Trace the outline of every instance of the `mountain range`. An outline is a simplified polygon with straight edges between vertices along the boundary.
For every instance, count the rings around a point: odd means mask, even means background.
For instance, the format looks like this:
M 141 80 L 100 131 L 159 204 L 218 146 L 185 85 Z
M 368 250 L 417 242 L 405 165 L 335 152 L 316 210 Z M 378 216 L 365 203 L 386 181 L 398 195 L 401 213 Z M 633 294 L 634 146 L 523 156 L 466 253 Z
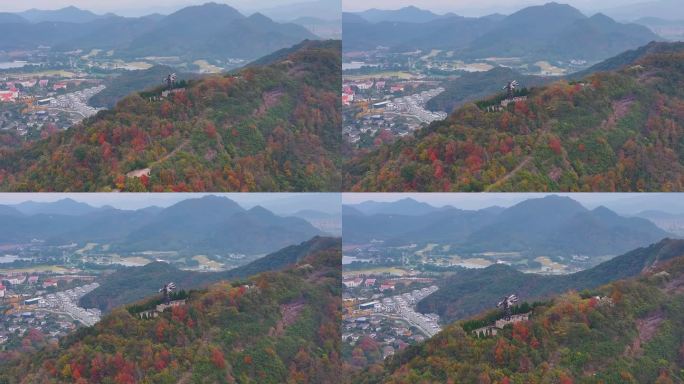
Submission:
M 684 244 L 668 242 L 635 252 L 654 254 L 652 258 L 632 256 L 644 269 L 632 277 L 580 292 L 570 290 L 529 306 L 529 318 L 505 326 L 492 336 L 479 335 L 471 331 L 478 327 L 490 324 L 502 316 L 501 311 L 493 310 L 470 319 L 453 323 L 424 343 L 410 347 L 385 361 L 385 365 L 372 367 L 347 382 L 366 384 L 377 383 L 395 384 L 409 382 L 440 383 L 456 382 L 471 383 L 676 383 L 684 365 L 681 358 L 682 332 L 684 313 L 681 303 L 684 281 Z M 488 289 L 489 285 L 483 281 L 474 289 Z M 664 251 L 669 247 L 675 247 L 679 252 Z M 617 272 L 617 264 L 606 272 Z M 658 259 L 667 253 L 668 259 Z
M 69 6 L 60 9 L 52 10 L 31 9 L 16 13 L 17 16 L 31 23 L 51 22 L 70 23 L 88 23 L 108 17 L 114 16 L 113 14 L 99 15 L 87 10 L 83 10 L 73 6 Z
M 255 255 L 270 252 L 311 238 L 322 233 L 301 218 L 278 216 L 259 206 L 246 210 L 228 198 L 211 196 L 201 198 L 185 200 L 165 209 L 149 208 L 133 211 L 118 210 L 113 208 L 95 208 L 70 200 L 64 200 L 54 203 L 23 203 L 15 207 L 4 206 L 0 211 L 0 243 L 9 244 L 28 243 L 35 239 L 44 241 L 48 244 L 59 245 L 92 242 L 111 245 L 111 251 L 170 251 L 196 255 L 204 252 L 224 254 L 235 252 Z
M 357 211 L 365 215 L 374 215 L 378 214 L 397 215 L 416 216 L 433 213 L 442 210 L 439 208 L 434 207 L 427 203 L 417 201 L 411 198 L 406 198 L 392 202 L 385 202 L 367 201 L 357 204 L 347 204 L 345 208 Z M 353 213 L 350 210 L 348 214 Z
M 568 197 L 548 196 L 543 198 L 527 200 L 506 209 L 495 207 L 474 211 L 461 210 L 451 207 L 438 209 L 410 200 L 404 200 L 394 203 L 368 203 L 346 207 L 343 211 L 343 231 L 345 244 L 364 244 L 374 240 L 382 240 L 387 245 L 427 244 L 434 243 L 451 246 L 450 252 L 480 253 L 485 252 L 518 252 L 534 255 L 572 256 L 577 254 L 590 256 L 617 255 L 638 247 L 656 242 L 670 235 L 646 219 L 623 217 L 604 207 L 590 210 Z
M 428 10 L 421 9 L 415 6 L 410 6 L 394 10 L 370 9 L 365 11 L 353 13 L 369 23 L 390 22 L 423 23 L 433 21 L 442 18 L 456 16 L 453 14 L 438 15 Z
M 155 311 L 156 305 L 163 301 L 154 287 L 147 292 L 147 299 L 126 307 L 120 307 L 105 315 L 96 326 L 82 328 L 57 342 L 39 333 L 27 338 L 20 352 L 0 352 L 0 383 L 54 383 L 97 382 L 108 383 L 177 382 L 181 380 L 198 383 L 286 383 L 291 382 L 336 383 L 341 375 L 340 346 L 341 280 L 339 240 L 321 248 L 310 249 L 299 258 L 280 269 L 256 274 L 252 277 L 203 284 L 204 288 L 194 289 L 178 284 L 179 290 L 174 297 L 185 301 L 162 312 Z M 157 315 L 146 318 L 139 316 L 149 310 Z
M 177 56 L 188 59 L 222 59 L 233 58 L 254 59 L 279 49 L 291 46 L 307 39 L 316 39 L 317 37 L 301 26 L 289 23 L 277 23 L 262 14 L 256 13 L 250 16 L 245 16 L 235 9 L 225 4 L 207 3 L 202 5 L 185 7 L 167 16 L 131 18 L 109 15 L 100 16 L 71 7 L 56 11 L 44 11 L 32 10 L 20 15 L 33 22 L 22 22 L 18 20 L 0 23 L 0 34 L 4 36 L 0 44 L 0 50 L 25 49 L 34 49 L 40 46 L 49 46 L 56 50 L 65 51 L 80 49 L 87 51 L 91 49 L 114 50 L 115 57 Z
M 285 20 L 293 22 L 301 18 L 315 19 L 327 21 L 338 21 L 342 10 L 342 6 L 341 2 L 334 0 L 303 0 L 299 2 L 292 3 L 269 7 L 262 10 L 261 12 L 276 20 Z M 338 30 L 341 28 L 338 23 Z
M 592 61 L 599 61 L 655 40 L 660 40 L 658 36 L 642 25 L 619 23 L 601 13 L 588 17 L 567 4 L 549 3 L 544 5 L 527 7 L 506 17 L 488 16 L 477 18 L 469 18 L 453 15 L 438 16 L 415 8 L 407 8 L 393 12 L 373 10 L 361 13 L 343 15 L 345 51 L 368 50 L 382 45 L 394 51 L 430 50 L 435 49 L 454 51 L 459 58 L 474 59 L 490 57 L 518 57 L 534 60 L 565 60 L 578 59 Z
M 608 8 L 602 11 L 620 20 L 636 20 L 645 17 L 653 17 L 668 20 L 684 20 L 684 10 L 682 10 L 681 3 L 677 0 L 646 0 L 638 2 L 632 2 L 621 5 Z
M 340 191 L 340 131 L 341 41 L 326 41 L 305 41 L 267 56 L 248 67 L 230 74 L 209 76 L 178 85 L 172 93 L 165 95 L 161 86 L 131 95 L 118 102 L 113 109 L 102 112 L 67 130 L 19 149 L 0 149 L 0 190 L 63 191 L 232 191 Z
M 598 71 L 581 79 L 557 81 L 551 84 L 526 90 L 525 100 L 508 103 L 504 109 L 500 104 L 507 96 L 500 93 L 486 99 L 460 107 L 446 120 L 434 123 L 418 131 L 415 135 L 352 157 L 345 166 L 347 173 L 347 189 L 354 191 L 417 191 L 426 192 L 449 191 L 672 191 L 684 189 L 684 163 L 680 129 L 684 126 L 681 104 L 684 70 L 682 66 L 682 43 L 651 43 L 642 48 L 621 54 L 598 65 L 591 71 Z

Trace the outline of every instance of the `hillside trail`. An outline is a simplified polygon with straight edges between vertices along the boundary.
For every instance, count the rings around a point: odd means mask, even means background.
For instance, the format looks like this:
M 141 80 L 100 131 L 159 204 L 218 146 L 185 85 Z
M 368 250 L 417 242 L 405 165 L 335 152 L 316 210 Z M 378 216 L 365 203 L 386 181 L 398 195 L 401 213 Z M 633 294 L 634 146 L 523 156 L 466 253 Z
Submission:
M 186 139 L 177 147 L 172 151 L 159 159 L 150 164 L 149 164 L 147 168 L 137 169 L 129 172 L 125 175 L 130 178 L 136 178 L 141 177 L 145 175 L 149 176 L 153 167 L 155 167 L 161 164 L 172 157 L 189 144 L 190 140 Z
M 529 154 L 513 169 L 505 175 L 496 181 L 485 188 L 485 192 L 490 192 L 498 188 L 505 183 L 528 165 L 533 158 L 534 149 L 538 147 L 542 139 L 550 130 L 548 124 L 544 124 L 539 131 L 536 139 Z
M 163 163 L 175 155 L 190 143 L 190 139 L 185 139 L 180 145 L 173 150 L 156 161 L 150 164 L 149 167 L 150 168 L 157 166 Z

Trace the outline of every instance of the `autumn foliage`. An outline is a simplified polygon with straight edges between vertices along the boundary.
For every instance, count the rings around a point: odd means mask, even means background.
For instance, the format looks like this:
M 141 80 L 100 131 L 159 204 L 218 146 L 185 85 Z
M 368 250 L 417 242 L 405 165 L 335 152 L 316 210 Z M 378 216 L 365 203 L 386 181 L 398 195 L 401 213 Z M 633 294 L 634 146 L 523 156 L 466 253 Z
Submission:
M 175 383 L 183 376 L 191 383 L 337 383 L 343 365 L 339 359 L 341 298 L 339 294 L 341 253 L 338 247 L 318 250 L 303 258 L 300 264 L 279 272 L 269 272 L 256 276 L 254 280 L 218 283 L 204 290 L 190 292 L 186 304 L 168 309 L 156 318 L 142 319 L 130 308 L 146 308 L 145 302 L 126 308 L 116 309 L 94 327 L 83 328 L 61 341 L 59 346 L 44 346 L 37 350 L 26 350 L 23 355 L 0 353 L 0 383 L 93 383 L 108 384 Z M 297 302 L 297 312 L 284 323 L 283 308 Z
M 684 52 L 678 44 L 672 48 L 676 53 L 652 53 L 617 71 L 597 73 L 577 82 L 560 81 L 544 87 L 530 89 L 527 101 L 511 103 L 501 111 L 489 111 L 469 103 L 455 111 L 447 120 L 433 123 L 410 137 L 385 144 L 370 152 L 358 151 L 345 162 L 345 189 L 355 191 L 575 191 L 684 191 Z
M 64 132 L 53 134 L 25 146 L 0 146 L 0 190 L 19 191 L 107 191 L 116 190 L 136 192 L 235 191 L 339 191 L 341 179 L 338 164 L 340 160 L 340 104 L 338 95 L 340 84 L 340 41 L 309 43 L 269 64 L 251 67 L 236 75 L 212 76 L 192 82 L 180 91 L 160 100 L 161 88 L 131 95 L 119 102 L 113 110 L 103 112 Z M 148 169 L 151 174 L 146 179 L 130 172 Z

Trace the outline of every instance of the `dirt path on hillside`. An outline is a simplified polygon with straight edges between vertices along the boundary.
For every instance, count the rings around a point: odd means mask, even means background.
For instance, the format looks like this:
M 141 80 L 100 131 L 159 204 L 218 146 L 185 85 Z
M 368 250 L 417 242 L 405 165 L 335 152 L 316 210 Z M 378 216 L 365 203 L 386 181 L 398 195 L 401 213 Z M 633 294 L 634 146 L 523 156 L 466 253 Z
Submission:
M 635 96 L 630 96 L 614 102 L 613 101 L 612 106 L 613 112 L 607 119 L 602 122 L 601 127 L 602 129 L 614 128 L 619 120 L 626 116 L 632 106 L 636 100 Z
M 262 103 L 259 107 L 254 113 L 254 117 L 263 117 L 268 111 L 268 110 L 277 105 L 284 94 L 284 91 L 279 89 L 267 92 L 264 92 L 262 96 Z
M 663 313 L 659 310 L 645 318 L 636 320 L 638 335 L 635 339 L 632 344 L 628 346 L 625 355 L 632 357 L 639 357 L 643 352 L 642 345 L 653 339 L 664 319 Z
M 169 153 L 165 155 L 156 161 L 152 163 L 146 168 L 134 170 L 126 174 L 126 177 L 131 178 L 139 178 L 144 175 L 148 177 L 151 172 L 152 168 L 157 166 L 164 162 L 173 156 L 189 144 L 190 140 L 186 138 L 186 140 L 182 142 L 179 146 Z
M 515 168 L 499 179 L 485 188 L 485 192 L 490 192 L 496 189 L 505 183 L 528 165 L 533 158 L 533 153 L 535 149 L 539 146 L 542 139 L 550 130 L 549 126 L 545 124 L 539 131 L 537 138 L 534 143 L 531 149 L 530 154 L 525 157 Z
M 287 304 L 283 304 L 280 306 L 281 318 L 277 323 L 276 326 L 269 331 L 269 336 L 274 336 L 279 337 L 283 335 L 286 328 L 290 326 L 295 323 L 304 308 L 305 303 L 303 299 L 298 300 Z

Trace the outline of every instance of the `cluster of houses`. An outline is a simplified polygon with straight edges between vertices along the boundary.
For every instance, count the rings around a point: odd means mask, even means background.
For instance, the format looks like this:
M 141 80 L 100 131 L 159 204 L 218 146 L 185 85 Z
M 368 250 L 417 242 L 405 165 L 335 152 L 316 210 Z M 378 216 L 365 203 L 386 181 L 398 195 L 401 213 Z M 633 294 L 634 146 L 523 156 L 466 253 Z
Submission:
M 47 79 L 40 79 L 16 80 L 8 80 L 4 79 L 6 89 L 0 90 L 0 102 L 16 102 L 20 97 L 20 90 L 36 88 L 36 86 L 42 89 L 47 89 L 51 82 Z M 52 91 L 55 91 L 67 88 L 67 81 L 59 81 L 52 84 Z

